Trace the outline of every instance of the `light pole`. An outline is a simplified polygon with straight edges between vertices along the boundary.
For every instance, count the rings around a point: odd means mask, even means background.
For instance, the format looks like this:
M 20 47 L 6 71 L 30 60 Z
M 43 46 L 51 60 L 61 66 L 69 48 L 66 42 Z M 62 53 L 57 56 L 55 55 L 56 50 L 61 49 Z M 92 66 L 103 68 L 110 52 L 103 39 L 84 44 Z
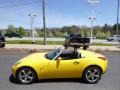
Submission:
M 89 18 L 91 21 L 91 30 L 90 35 L 91 43 L 92 43 L 93 31 L 93 24 L 95 19 L 96 21 L 96 17 L 91 17 L 93 16 L 89 17 Z
M 48 44 L 47 43 L 46 38 L 46 24 L 45 11 L 45 0 L 42 0 L 42 5 L 43 9 L 42 7 L 43 11 L 43 24 L 44 36 L 44 45 Z
M 34 30 L 34 19 L 36 15 L 37 14 L 31 14 L 27 15 L 30 16 L 31 23 L 30 21 L 31 30 L 32 40 L 33 45 L 35 43 L 35 39 Z
M 92 43 L 93 29 L 93 24 L 95 19 L 96 21 L 96 17 L 94 15 L 94 8 L 95 4 L 99 3 L 101 1 L 97 0 L 88 0 L 88 3 L 91 4 L 92 8 L 91 16 L 89 18 L 91 21 L 91 31 L 90 35 L 91 43 Z

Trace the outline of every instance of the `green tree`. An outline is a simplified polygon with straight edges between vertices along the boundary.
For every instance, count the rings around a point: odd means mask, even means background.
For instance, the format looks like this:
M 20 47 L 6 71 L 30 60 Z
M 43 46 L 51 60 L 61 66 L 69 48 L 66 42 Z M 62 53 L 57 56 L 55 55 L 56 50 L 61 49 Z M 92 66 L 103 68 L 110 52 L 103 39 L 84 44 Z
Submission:
M 18 29 L 18 34 L 20 34 L 22 36 L 26 36 L 26 32 L 24 28 L 20 26 Z
M 65 32 L 69 34 L 70 32 L 71 34 L 70 27 L 66 26 L 65 26 L 61 28 L 61 32 L 64 33 L 65 33 Z
M 113 25 L 113 29 L 112 33 L 115 34 L 116 34 L 117 30 L 116 32 L 117 28 L 117 24 L 115 24 Z M 119 31 L 118 31 L 120 35 L 120 25 L 119 23 L 118 28 Z
M 43 37 L 44 35 L 43 29 L 40 29 L 38 28 L 36 29 L 39 37 Z
M 71 33 L 79 33 L 80 29 L 76 26 L 74 25 L 70 27 Z
M 96 35 L 97 33 L 102 32 L 102 30 L 101 26 L 95 26 L 93 29 L 93 35 Z
M 103 32 L 99 32 L 101 31 L 97 32 L 96 37 L 99 39 L 105 39 L 106 38 L 106 34 Z
M 109 31 L 106 32 L 106 37 L 110 37 L 111 36 L 111 32 Z
M 9 25 L 7 31 L 6 29 L 6 34 L 16 33 L 17 32 L 16 28 L 12 25 Z
M 83 38 L 85 35 L 85 34 L 84 30 L 80 30 L 80 33 Z
M 71 25 L 73 26 L 65 26 L 61 28 L 61 32 L 64 33 L 65 33 L 65 32 L 69 34 L 72 33 L 79 33 L 80 31 L 79 27 L 75 25 Z

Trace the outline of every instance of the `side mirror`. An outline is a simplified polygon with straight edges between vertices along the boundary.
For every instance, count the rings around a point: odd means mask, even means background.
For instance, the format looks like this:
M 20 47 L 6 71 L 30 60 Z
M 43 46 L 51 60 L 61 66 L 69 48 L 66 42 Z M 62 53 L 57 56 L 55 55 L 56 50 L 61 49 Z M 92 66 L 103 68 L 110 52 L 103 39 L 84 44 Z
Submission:
M 57 60 L 58 61 L 62 60 L 62 58 L 60 57 L 58 57 Z

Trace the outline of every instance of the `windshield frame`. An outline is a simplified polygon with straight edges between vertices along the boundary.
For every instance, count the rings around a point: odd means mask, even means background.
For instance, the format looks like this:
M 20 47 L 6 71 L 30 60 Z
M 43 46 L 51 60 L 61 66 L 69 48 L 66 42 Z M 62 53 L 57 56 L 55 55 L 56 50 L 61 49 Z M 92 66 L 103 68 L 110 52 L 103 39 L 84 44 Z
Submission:
M 50 60 L 56 60 L 58 56 L 62 53 L 62 49 L 60 48 L 58 48 L 56 49 L 51 52 L 46 54 L 45 57 Z M 52 56 L 53 54 L 54 56 Z M 57 55 L 57 53 L 58 53 L 58 54 Z M 56 55 L 54 55 L 54 54 L 55 54 Z

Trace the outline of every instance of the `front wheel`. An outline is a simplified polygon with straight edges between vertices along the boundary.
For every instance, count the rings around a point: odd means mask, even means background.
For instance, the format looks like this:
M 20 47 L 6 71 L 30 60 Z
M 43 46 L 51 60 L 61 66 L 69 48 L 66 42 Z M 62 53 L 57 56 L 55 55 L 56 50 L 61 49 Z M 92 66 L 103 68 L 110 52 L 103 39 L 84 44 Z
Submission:
M 20 69 L 17 71 L 17 72 L 16 76 L 18 80 L 21 84 L 30 84 L 34 82 L 36 78 L 36 75 L 33 69 L 25 67 Z
M 100 80 L 101 76 L 101 69 L 97 67 L 89 67 L 84 71 L 83 78 L 87 83 L 94 84 L 98 82 Z

